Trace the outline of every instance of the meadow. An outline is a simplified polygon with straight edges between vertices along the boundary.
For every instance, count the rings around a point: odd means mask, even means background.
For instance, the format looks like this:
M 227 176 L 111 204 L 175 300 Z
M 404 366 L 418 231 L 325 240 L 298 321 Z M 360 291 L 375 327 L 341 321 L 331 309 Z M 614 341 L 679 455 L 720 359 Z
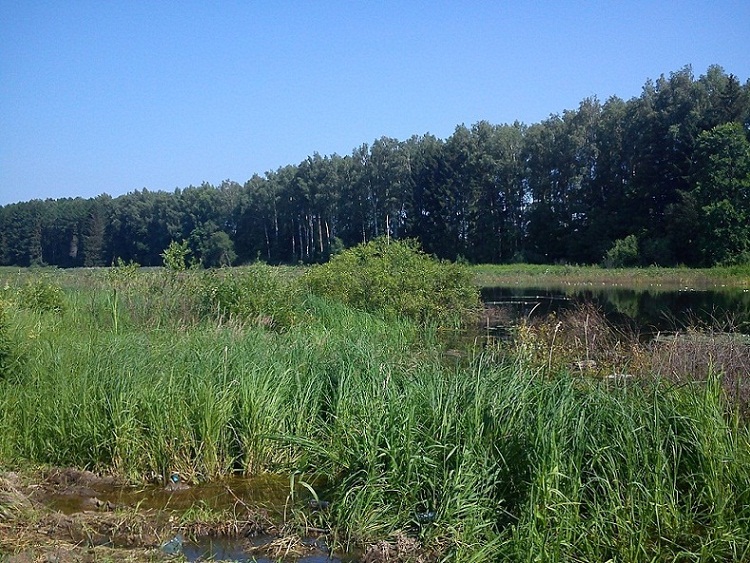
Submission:
M 211 481 L 234 475 L 282 474 L 305 493 L 287 516 L 292 525 L 324 531 L 331 546 L 388 545 L 383 559 L 406 561 L 692 561 L 743 560 L 750 557 L 750 438 L 743 404 L 727 382 L 728 367 L 708 360 L 680 366 L 664 360 L 687 341 L 675 340 L 666 347 L 644 349 L 612 332 L 594 311 L 579 311 L 569 319 L 550 319 L 519 326 L 510 342 L 467 338 L 458 350 L 454 336 L 475 326 L 481 310 L 472 268 L 435 261 L 411 245 L 379 242 L 346 251 L 329 263 L 303 272 L 256 265 L 224 270 L 141 269 L 129 263 L 96 270 L 59 271 L 5 270 L 0 275 L 0 471 L 45 467 L 76 467 L 140 482 L 162 482 L 176 471 L 190 484 Z M 744 363 L 730 380 L 738 391 L 744 383 Z M 718 337 L 704 353 L 710 357 L 726 342 Z M 0 509 L 0 525 L 12 522 L 13 511 Z M 582 360 L 596 359 L 595 370 L 583 371 Z M 311 497 L 326 509 L 305 511 Z
M 653 288 L 676 289 L 682 288 L 701 289 L 720 287 L 750 288 L 750 265 L 725 266 L 716 266 L 711 268 L 663 267 L 653 266 L 645 268 L 608 268 L 597 266 L 512 264 L 503 265 L 477 265 L 472 268 L 475 274 L 475 283 L 483 287 L 522 285 L 548 286 L 560 287 L 568 285 L 597 285 L 624 286 L 632 288 L 648 287 Z

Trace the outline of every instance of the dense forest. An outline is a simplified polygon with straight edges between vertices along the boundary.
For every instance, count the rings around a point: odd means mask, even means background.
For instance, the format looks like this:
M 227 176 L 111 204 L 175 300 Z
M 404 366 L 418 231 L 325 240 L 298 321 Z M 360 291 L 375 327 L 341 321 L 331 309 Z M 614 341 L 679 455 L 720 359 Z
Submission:
M 185 242 L 195 261 L 211 266 L 261 260 L 271 263 L 321 262 L 339 250 L 381 236 L 418 239 L 425 250 L 440 257 L 474 262 L 603 263 L 607 265 L 671 265 L 706 266 L 750 261 L 750 80 L 744 82 L 714 65 L 696 80 L 690 66 L 645 84 L 640 96 L 626 101 L 614 96 L 602 103 L 595 97 L 584 99 L 577 109 L 555 114 L 540 123 L 495 125 L 482 121 L 468 127 L 461 125 L 445 141 L 428 134 L 403 141 L 384 137 L 358 147 L 348 156 L 314 154 L 300 163 L 252 177 L 243 185 L 227 179 L 217 187 L 206 183 L 169 192 L 140 190 L 118 197 L 34 200 L 0 207 L 0 265 L 103 266 L 120 259 L 146 265 L 161 265 L 163 252 L 172 241 Z

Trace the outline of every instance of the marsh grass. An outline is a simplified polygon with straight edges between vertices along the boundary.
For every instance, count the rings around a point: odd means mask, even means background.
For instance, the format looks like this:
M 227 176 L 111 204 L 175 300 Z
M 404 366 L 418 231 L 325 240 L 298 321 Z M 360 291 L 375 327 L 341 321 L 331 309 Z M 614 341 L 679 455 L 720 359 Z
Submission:
M 496 546 L 493 556 L 517 560 L 543 552 L 551 560 L 628 560 L 721 557 L 734 557 L 747 549 L 746 507 L 731 491 L 747 491 L 747 432 L 733 426 L 723 417 L 721 389 L 717 386 L 671 387 L 656 381 L 628 387 L 563 376 L 552 379 L 520 373 L 513 367 L 485 367 L 478 361 L 468 373 L 413 373 L 411 378 L 395 376 L 375 382 L 351 378 L 340 394 L 330 438 L 309 447 L 318 449 L 314 466 L 326 482 L 336 483 L 329 491 L 332 509 L 327 516 L 343 542 L 380 537 L 400 528 L 432 544 L 461 548 L 454 556 Z
M 698 323 L 671 333 L 659 334 L 652 338 L 644 338 L 635 331 L 613 325 L 597 307 L 584 304 L 573 309 L 545 317 L 525 319 L 513 329 L 512 338 L 506 341 L 497 341 L 486 350 L 489 356 L 512 357 L 528 370 L 538 370 L 548 376 L 554 376 L 561 371 L 613 381 L 633 379 L 642 381 L 658 378 L 676 385 L 705 384 L 712 376 L 719 382 L 728 411 L 746 420 L 750 412 L 750 336 L 736 331 L 730 319 L 712 324 Z
M 624 335 L 613 333 L 594 310 L 578 310 L 573 317 L 530 327 L 514 346 L 466 349 L 462 362 L 446 361 L 437 326 L 373 311 L 362 311 L 327 297 L 287 291 L 287 280 L 257 281 L 261 268 L 248 273 L 186 274 L 167 282 L 158 269 L 116 279 L 93 273 L 79 290 L 61 283 L 65 305 L 60 311 L 22 307 L 16 292 L 3 293 L 7 328 L 26 359 L 13 378 L 0 379 L 0 463 L 38 463 L 113 471 L 142 482 L 177 471 L 188 481 L 212 480 L 230 474 L 282 473 L 302 476 L 326 508 L 312 509 L 305 494 L 292 498 L 289 514 L 305 525 L 330 531 L 333 545 L 392 542 L 417 546 L 432 557 L 460 561 L 543 559 L 553 561 L 741 560 L 750 556 L 750 438 L 744 420 L 730 409 L 718 362 L 701 365 L 694 377 L 676 378 L 654 368 L 657 351 L 641 347 L 638 358 L 626 350 Z M 593 359 L 601 371 L 592 377 L 571 366 L 578 359 Z M 206 288 L 220 287 L 237 294 L 205 305 Z M 608 374 L 636 368 L 642 369 L 637 378 L 609 379 Z M 230 310 L 249 293 L 244 309 Z M 672 356 L 686 359 L 686 352 L 674 349 Z
M 700 269 L 680 267 L 670 268 L 654 266 L 643 268 L 605 268 L 597 266 L 514 264 L 502 265 L 486 265 L 472 266 L 475 284 L 481 287 L 511 287 L 516 285 L 542 287 L 609 285 L 632 287 L 640 287 L 661 288 L 665 290 L 689 287 L 696 289 L 706 289 L 719 286 L 746 288 L 750 286 L 750 266 L 738 266 L 716 267 L 708 269 Z
M 750 335 L 718 330 L 710 328 L 693 328 L 656 338 L 648 347 L 646 368 L 678 384 L 694 382 L 706 382 L 712 377 L 717 378 L 728 401 L 729 408 L 746 420 L 750 414 Z
M 503 358 L 511 355 L 525 370 L 540 370 L 551 377 L 564 370 L 590 376 L 604 377 L 631 374 L 633 364 L 645 355 L 646 351 L 642 346 L 638 333 L 627 328 L 616 327 L 607 320 L 601 310 L 591 304 L 581 304 L 572 309 L 550 314 L 545 317 L 526 317 L 510 329 L 510 338 L 497 340 L 488 347 L 488 353 Z

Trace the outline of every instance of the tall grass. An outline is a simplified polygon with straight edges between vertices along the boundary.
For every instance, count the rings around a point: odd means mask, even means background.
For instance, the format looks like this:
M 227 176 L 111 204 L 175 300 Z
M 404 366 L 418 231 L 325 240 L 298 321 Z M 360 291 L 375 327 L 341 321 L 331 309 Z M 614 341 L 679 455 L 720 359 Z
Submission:
M 158 272 L 143 272 L 126 279 L 91 278 L 88 288 L 64 291 L 65 306 L 58 309 L 27 307 L 10 293 L 4 296 L 5 330 L 23 358 L 10 377 L 0 378 L 0 463 L 38 463 L 80 466 L 149 480 L 178 470 L 188 480 L 210 480 L 232 473 L 284 472 L 305 480 L 330 507 L 310 514 L 302 503 L 296 513 L 318 526 L 331 528 L 338 543 L 360 543 L 403 536 L 421 542 L 423 552 L 456 561 L 519 560 L 580 561 L 741 560 L 750 556 L 750 434 L 740 418 L 728 416 L 719 374 L 677 384 L 657 377 L 617 380 L 579 377 L 543 352 L 536 363 L 516 349 L 505 354 L 467 348 L 461 361 L 445 357 L 434 329 L 404 318 L 357 310 L 327 298 L 290 290 L 282 281 L 246 283 L 224 272 L 204 278 L 196 271 L 166 284 Z M 205 287 L 242 287 L 231 299 L 204 308 Z M 267 293 L 242 302 L 241 294 L 255 289 Z M 278 304 L 273 296 L 288 296 Z
M 429 368 L 383 378 L 349 377 L 338 393 L 329 439 L 312 445 L 317 454 L 308 469 L 332 484 L 330 522 L 350 541 L 386 535 L 394 530 L 410 530 L 432 545 L 453 546 L 456 559 L 468 558 L 473 554 L 516 561 L 534 558 L 565 561 L 735 558 L 748 549 L 748 433 L 724 420 L 719 386 L 690 388 L 666 387 L 657 382 L 629 387 L 560 376 L 552 380 L 506 367 L 484 367 L 478 359 L 470 370 L 442 371 Z

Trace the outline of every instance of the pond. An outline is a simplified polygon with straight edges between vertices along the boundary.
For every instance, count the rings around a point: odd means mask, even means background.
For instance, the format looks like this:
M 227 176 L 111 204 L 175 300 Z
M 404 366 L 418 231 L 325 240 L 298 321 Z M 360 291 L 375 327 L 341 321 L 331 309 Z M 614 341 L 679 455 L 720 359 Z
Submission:
M 709 328 L 721 331 L 734 331 L 750 334 L 750 289 L 730 288 L 664 290 L 657 288 L 631 288 L 620 286 L 602 286 L 578 285 L 574 286 L 508 286 L 482 288 L 481 295 L 486 306 L 506 309 L 511 317 L 516 319 L 530 315 L 547 315 L 554 312 L 573 308 L 583 304 L 592 304 L 601 310 L 608 319 L 616 325 L 631 328 L 642 334 L 651 334 L 659 332 L 672 332 L 689 327 Z

